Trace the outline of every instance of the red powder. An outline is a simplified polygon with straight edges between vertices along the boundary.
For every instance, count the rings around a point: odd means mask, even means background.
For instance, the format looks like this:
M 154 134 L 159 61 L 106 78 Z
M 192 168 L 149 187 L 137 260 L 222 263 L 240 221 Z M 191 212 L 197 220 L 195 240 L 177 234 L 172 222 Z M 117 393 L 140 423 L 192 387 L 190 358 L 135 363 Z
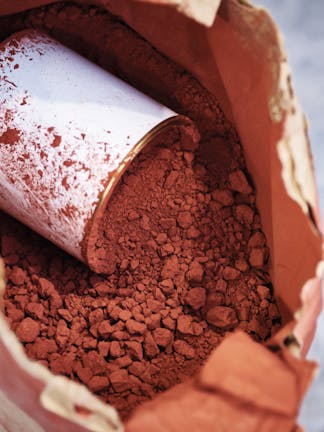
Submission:
M 102 261 L 105 271 L 109 262 L 109 277 L 97 276 L 34 234 L 3 216 L 1 251 L 6 263 L 8 286 L 5 303 L 5 310 L 12 327 L 24 345 L 29 356 L 39 361 L 54 372 L 80 381 L 105 400 L 116 406 L 124 418 L 139 403 L 195 374 L 213 349 L 220 342 L 227 331 L 239 327 L 247 331 L 260 341 L 268 337 L 279 317 L 263 266 L 250 262 L 254 250 L 261 250 L 265 261 L 265 241 L 253 203 L 253 195 L 238 193 L 226 177 L 221 184 L 215 182 L 195 152 L 184 151 L 177 136 L 170 137 L 175 141 L 161 137 L 154 147 L 148 147 L 134 162 L 111 199 L 102 224 L 103 236 L 98 243 L 97 258 Z M 243 171 L 233 171 L 246 180 Z M 246 192 L 251 191 L 250 186 L 246 182 Z
M 226 119 L 215 97 L 205 90 L 196 79 L 160 54 L 129 28 L 108 13 L 103 11 L 60 4 L 22 14 L 15 18 L 15 27 L 33 26 L 44 28 L 65 43 L 177 111 L 191 117 L 199 127 L 202 138 L 200 146 L 192 146 L 175 132 L 162 136 L 144 150 L 127 171 L 112 197 L 102 222 L 94 256 L 107 276 L 93 274 L 90 270 L 5 215 L 1 215 L 1 254 L 5 260 L 8 282 L 4 304 L 9 323 L 24 345 L 28 356 L 40 362 L 56 374 L 62 374 L 82 383 L 104 400 L 113 404 L 124 418 L 139 404 L 195 374 L 227 332 L 239 327 L 259 341 L 266 340 L 280 323 L 280 316 L 274 300 L 267 270 L 268 250 L 256 206 L 254 192 L 247 174 L 240 145 L 234 128 Z
M 8 129 L 0 135 L 0 144 L 7 144 L 12 145 L 16 143 L 19 140 L 20 136 L 20 131 L 16 129 Z
M 55 135 L 54 136 L 51 146 L 54 147 L 58 147 L 60 145 L 61 141 L 61 136 Z

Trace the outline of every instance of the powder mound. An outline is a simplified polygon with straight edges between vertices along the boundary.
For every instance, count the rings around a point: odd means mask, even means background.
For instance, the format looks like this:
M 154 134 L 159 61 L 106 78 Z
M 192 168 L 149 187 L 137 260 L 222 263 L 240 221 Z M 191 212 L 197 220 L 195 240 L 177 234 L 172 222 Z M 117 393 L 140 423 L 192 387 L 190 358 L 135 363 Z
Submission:
M 238 322 L 236 315 L 235 310 L 229 307 L 223 306 L 215 306 L 207 312 L 207 316 L 206 316 L 208 323 L 215 326 L 225 330 L 228 330 L 235 327 Z
M 9 273 L 8 278 L 13 284 L 18 285 L 22 285 L 24 282 L 26 275 L 26 273 L 21 268 L 14 266 L 11 272 Z
M 70 6 L 59 3 L 14 16 L 10 32 L 27 27 L 40 28 L 76 51 L 91 59 L 170 108 L 191 118 L 199 129 L 201 141 L 189 139 L 191 131 L 172 131 L 160 136 L 143 150 L 130 166 L 111 197 L 98 229 L 99 235 L 91 254 L 105 274 L 95 274 L 78 262 L 7 216 L 1 215 L 1 253 L 5 261 L 8 283 L 4 301 L 4 307 L 8 322 L 21 341 L 28 356 L 51 370 L 83 384 L 104 401 L 114 405 L 123 418 L 127 418 L 135 407 L 176 384 L 192 378 L 200 369 L 214 349 L 230 331 L 239 328 L 250 334 L 258 342 L 266 339 L 280 326 L 280 316 L 267 272 L 268 250 L 259 215 L 255 205 L 255 195 L 247 172 L 241 147 L 235 130 L 225 117 L 215 96 L 209 93 L 193 76 L 166 58 L 117 18 L 92 6 Z M 60 138 L 56 137 L 52 145 L 58 145 Z
M 183 356 L 188 359 L 193 359 L 195 356 L 195 351 L 189 344 L 182 340 L 178 340 L 174 343 L 173 347 L 176 353 L 177 353 Z
M 206 301 L 206 292 L 205 288 L 201 288 L 197 287 L 189 290 L 187 295 L 186 298 L 186 303 L 191 306 L 194 310 L 197 310 L 201 308 L 205 305 Z
M 40 324 L 34 320 L 30 318 L 26 318 L 21 321 L 17 327 L 16 332 L 17 335 L 21 342 L 25 342 L 26 343 L 35 341 L 40 331 Z

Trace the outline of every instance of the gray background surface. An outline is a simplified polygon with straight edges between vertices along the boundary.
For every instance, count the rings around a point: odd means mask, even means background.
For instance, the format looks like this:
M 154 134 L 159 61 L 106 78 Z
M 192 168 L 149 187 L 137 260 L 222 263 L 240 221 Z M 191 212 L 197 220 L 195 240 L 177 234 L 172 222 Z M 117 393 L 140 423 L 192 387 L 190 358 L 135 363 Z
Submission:
M 254 0 L 254 3 L 262 5 L 271 12 L 279 26 L 283 35 L 290 65 L 292 69 L 293 83 L 309 122 L 309 130 L 315 166 L 316 178 L 319 192 L 322 215 L 324 207 L 324 97 L 324 0 Z M 300 422 L 307 432 L 324 432 L 324 313 L 322 312 L 318 324 L 316 336 L 308 356 L 311 359 L 315 359 L 322 364 L 318 377 L 308 393 L 301 411 Z

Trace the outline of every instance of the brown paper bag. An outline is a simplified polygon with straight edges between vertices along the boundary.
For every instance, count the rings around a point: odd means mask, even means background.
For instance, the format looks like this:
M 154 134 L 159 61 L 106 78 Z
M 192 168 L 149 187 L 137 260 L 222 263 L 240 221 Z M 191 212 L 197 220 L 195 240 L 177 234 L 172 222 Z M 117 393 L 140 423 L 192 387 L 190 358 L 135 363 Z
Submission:
M 198 377 L 191 382 L 177 386 L 139 409 L 126 426 L 128 431 L 184 431 L 220 430 L 239 431 L 293 431 L 300 403 L 315 370 L 315 365 L 303 359 L 311 343 L 321 305 L 322 241 L 316 190 L 306 122 L 291 84 L 291 75 L 278 29 L 267 12 L 252 5 L 248 1 L 230 0 L 193 0 L 149 2 L 97 0 L 93 1 L 119 16 L 160 51 L 192 73 L 208 90 L 217 96 L 228 118 L 234 122 L 244 148 L 247 165 L 257 187 L 257 202 L 271 254 L 271 275 L 283 319 L 283 328 L 264 346 L 258 345 L 247 336 L 238 332 L 227 338 L 212 355 Z M 0 320 L 0 424 L 10 431 L 47 431 L 68 430 L 118 431 L 124 429 L 114 408 L 102 403 L 83 387 L 63 377 L 54 376 L 43 367 L 28 360 L 15 336 L 10 330 L 1 315 Z M 49 3 L 51 0 L 0 0 L 0 37 L 6 33 L 6 15 Z M 1 294 L 5 288 L 3 271 L 1 266 Z M 240 357 L 240 368 L 234 360 Z

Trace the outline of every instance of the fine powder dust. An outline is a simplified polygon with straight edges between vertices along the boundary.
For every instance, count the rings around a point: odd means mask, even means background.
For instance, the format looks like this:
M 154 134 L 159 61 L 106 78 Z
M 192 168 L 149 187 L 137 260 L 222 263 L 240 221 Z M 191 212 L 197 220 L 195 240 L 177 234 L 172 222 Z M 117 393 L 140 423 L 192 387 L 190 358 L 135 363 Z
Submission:
M 267 271 L 268 250 L 259 215 L 255 206 L 255 193 L 245 167 L 242 151 L 233 127 L 225 118 L 214 96 L 209 93 L 188 73 L 165 58 L 134 32 L 107 12 L 67 5 L 55 5 L 16 16 L 13 26 L 43 28 L 64 42 L 163 102 L 179 112 L 188 115 L 197 123 L 202 139 L 198 146 L 183 140 L 177 129 L 162 135 L 144 149 L 131 165 L 114 192 L 102 220 L 94 257 L 107 275 L 96 275 L 83 265 L 6 215 L 1 214 L 1 254 L 4 258 L 8 281 L 4 307 L 9 324 L 23 344 L 28 356 L 40 362 L 56 374 L 62 374 L 82 383 L 101 398 L 115 406 L 123 418 L 127 418 L 137 405 L 195 374 L 211 352 L 230 331 L 240 327 L 258 341 L 265 341 L 280 325 L 280 317 Z M 83 28 L 88 28 L 86 44 Z M 144 69 L 146 79 L 141 78 Z

